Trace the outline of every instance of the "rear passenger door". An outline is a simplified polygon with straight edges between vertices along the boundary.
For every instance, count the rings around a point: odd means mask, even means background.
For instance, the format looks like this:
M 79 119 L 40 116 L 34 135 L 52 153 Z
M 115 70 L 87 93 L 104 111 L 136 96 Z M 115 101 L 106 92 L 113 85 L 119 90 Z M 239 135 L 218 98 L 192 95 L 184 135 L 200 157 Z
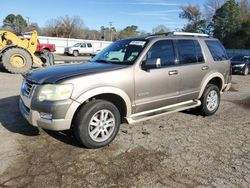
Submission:
M 87 43 L 87 52 L 85 53 L 90 53 L 90 55 L 93 51 L 93 47 L 91 43 Z
M 79 53 L 82 54 L 86 53 L 86 43 L 81 43 L 79 50 Z
M 198 97 L 200 90 L 200 86 L 203 79 L 208 72 L 209 70 L 209 66 L 205 62 L 205 61 L 201 47 L 198 41 L 199 40 L 187 39 L 177 39 L 175 45 L 176 43 L 176 48 L 178 52 L 178 65 L 179 63 L 178 69 L 180 76 L 180 95 L 178 99 L 178 102 L 182 102 L 194 99 Z

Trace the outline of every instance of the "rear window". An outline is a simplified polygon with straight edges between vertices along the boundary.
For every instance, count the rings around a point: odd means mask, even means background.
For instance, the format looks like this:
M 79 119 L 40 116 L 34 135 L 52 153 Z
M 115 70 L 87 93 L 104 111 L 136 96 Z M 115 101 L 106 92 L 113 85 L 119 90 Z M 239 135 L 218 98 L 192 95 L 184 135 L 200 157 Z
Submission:
M 92 44 L 91 43 L 87 43 L 88 48 L 89 47 L 92 47 Z
M 205 44 L 206 43 L 211 54 L 215 62 L 216 61 L 220 61 L 227 60 L 228 58 L 226 51 L 222 44 L 217 40 L 205 40 Z

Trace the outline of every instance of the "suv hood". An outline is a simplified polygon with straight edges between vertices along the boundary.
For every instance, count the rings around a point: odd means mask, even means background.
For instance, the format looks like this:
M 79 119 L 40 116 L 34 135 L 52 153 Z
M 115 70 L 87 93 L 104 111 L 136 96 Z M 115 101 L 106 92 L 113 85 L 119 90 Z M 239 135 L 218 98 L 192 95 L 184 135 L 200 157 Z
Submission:
M 75 64 L 61 65 L 57 65 L 43 69 L 38 69 L 24 75 L 25 79 L 26 79 L 32 82 L 40 84 L 53 84 L 64 79 L 70 78 L 73 77 L 80 76 L 97 73 L 105 72 L 120 69 L 128 66 L 113 64 L 98 63 L 92 62 L 87 62 L 89 63 Z

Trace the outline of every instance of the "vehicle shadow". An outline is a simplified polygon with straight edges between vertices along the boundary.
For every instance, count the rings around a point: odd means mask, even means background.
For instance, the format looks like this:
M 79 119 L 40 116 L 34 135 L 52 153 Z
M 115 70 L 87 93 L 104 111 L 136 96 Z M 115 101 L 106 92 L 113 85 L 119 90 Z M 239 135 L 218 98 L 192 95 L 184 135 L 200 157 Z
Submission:
M 39 129 L 30 125 L 23 117 L 19 110 L 18 104 L 19 102 L 19 96 L 13 96 L 9 97 L 0 99 L 0 126 L 1 126 L 8 130 L 8 131 L 26 136 L 38 136 L 40 133 Z M 58 132 L 54 131 L 44 130 L 45 133 L 59 141 L 70 145 L 78 147 L 82 147 L 77 141 L 74 136 L 73 132 L 71 130 L 67 131 Z
M 181 111 L 181 113 L 189 114 L 190 115 L 203 117 L 200 113 L 198 109 L 192 108 L 192 109 Z
M 15 133 L 27 136 L 35 136 L 39 135 L 39 129 L 34 127 L 30 126 L 26 120 L 24 119 L 19 111 L 18 103 L 19 99 L 19 96 L 13 96 L 9 97 L 0 99 L 0 122 L 3 127 L 9 131 Z
M 44 130 L 48 135 L 59 141 L 64 143 L 75 147 L 84 148 L 84 146 L 80 145 L 77 141 L 72 130 L 60 131 L 61 132 L 57 131 Z
M 10 73 L 3 67 L 3 65 L 0 61 L 0 72 L 6 73 Z

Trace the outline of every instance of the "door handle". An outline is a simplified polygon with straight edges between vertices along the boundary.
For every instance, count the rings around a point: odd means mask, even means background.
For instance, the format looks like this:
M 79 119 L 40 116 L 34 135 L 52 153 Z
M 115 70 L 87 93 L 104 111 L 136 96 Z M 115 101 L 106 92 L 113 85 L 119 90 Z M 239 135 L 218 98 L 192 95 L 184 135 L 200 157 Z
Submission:
M 176 70 L 171 70 L 173 71 L 169 71 L 168 74 L 171 75 L 177 75 L 178 73 L 178 71 Z
M 210 68 L 207 66 L 202 66 L 202 70 L 208 70 Z

